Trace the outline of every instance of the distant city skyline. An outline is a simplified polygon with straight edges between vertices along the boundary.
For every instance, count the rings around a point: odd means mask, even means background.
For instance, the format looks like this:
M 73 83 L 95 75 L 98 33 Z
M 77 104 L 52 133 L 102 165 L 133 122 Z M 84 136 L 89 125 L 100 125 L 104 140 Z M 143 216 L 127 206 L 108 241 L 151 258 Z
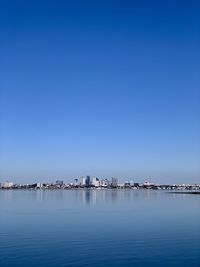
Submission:
M 37 179 L 46 181 L 59 179 L 68 180 L 87 174 L 94 176 L 130 179 L 137 178 L 141 181 L 148 179 L 154 182 L 185 183 L 200 183 L 200 120 L 199 39 L 200 35 L 199 2 L 194 0 L 180 1 L 125 1 L 47 1 L 21 1 L 9 0 L 1 2 L 0 15 L 0 29 L 1 33 L 0 52 L 1 61 L 0 68 L 0 181 L 9 180 L 17 182 L 33 182 Z
M 57 189 L 149 189 L 156 190 L 160 189 L 167 190 L 187 190 L 196 191 L 197 194 L 200 194 L 199 189 L 200 191 L 200 183 L 168 183 L 164 182 L 160 183 L 156 183 L 148 180 L 142 181 L 136 180 L 135 178 L 131 180 L 127 179 L 123 181 L 119 181 L 117 177 L 111 177 L 111 179 L 107 178 L 97 177 L 95 176 L 91 178 L 88 174 L 87 176 L 83 176 L 79 178 L 76 178 L 72 180 L 67 182 L 63 180 L 49 181 L 38 181 L 26 183 L 15 183 L 12 181 L 8 181 L 0 182 L 0 189 L 48 189 L 52 190 Z
M 92 175 L 89 175 L 91 178 L 95 177 L 103 179 L 109 179 L 111 180 L 113 176 L 120 182 L 131 181 L 138 182 L 142 182 L 147 181 L 155 183 L 167 183 L 171 184 L 175 183 L 177 184 L 182 183 L 180 184 L 187 183 L 200 183 L 199 176 L 195 175 L 191 176 L 191 173 L 182 172 L 177 172 L 175 177 L 175 172 L 171 173 L 167 170 L 164 174 L 154 171 L 149 172 L 135 171 L 132 172 L 127 170 L 127 171 L 120 170 L 113 172 L 110 170 L 104 171 L 102 170 L 98 172 L 92 172 Z M 70 182 L 75 179 L 81 180 L 82 177 L 86 177 L 89 176 L 84 174 L 76 170 L 66 171 L 67 172 L 61 171 L 44 171 L 38 171 L 33 170 L 34 175 L 28 171 L 26 177 L 18 176 L 14 174 L 2 176 L 0 178 L 0 182 L 11 181 L 15 183 L 22 183 L 51 182 L 55 182 L 57 179 L 62 180 L 65 182 Z M 111 175 L 113 174 L 117 174 L 119 175 Z

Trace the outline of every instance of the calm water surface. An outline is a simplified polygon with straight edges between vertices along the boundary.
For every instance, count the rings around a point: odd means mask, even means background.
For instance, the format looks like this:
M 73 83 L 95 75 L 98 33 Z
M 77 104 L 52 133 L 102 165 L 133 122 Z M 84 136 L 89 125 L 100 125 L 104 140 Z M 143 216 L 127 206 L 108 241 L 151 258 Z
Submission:
M 200 266 L 200 195 L 182 195 L 168 194 L 162 191 L 124 190 L 64 190 L 46 191 L 0 190 L 0 267 L 7 267 L 13 266 L 17 267 L 46 266 L 52 267 L 67 266 L 143 266 Z

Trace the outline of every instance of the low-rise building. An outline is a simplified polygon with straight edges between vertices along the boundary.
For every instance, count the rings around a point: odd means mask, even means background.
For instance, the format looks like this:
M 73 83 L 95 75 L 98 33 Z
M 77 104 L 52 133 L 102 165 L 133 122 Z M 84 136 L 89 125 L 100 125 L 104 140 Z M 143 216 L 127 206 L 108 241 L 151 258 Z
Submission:
M 10 188 L 14 185 L 13 182 L 5 181 L 7 182 L 2 183 L 1 186 L 3 188 Z

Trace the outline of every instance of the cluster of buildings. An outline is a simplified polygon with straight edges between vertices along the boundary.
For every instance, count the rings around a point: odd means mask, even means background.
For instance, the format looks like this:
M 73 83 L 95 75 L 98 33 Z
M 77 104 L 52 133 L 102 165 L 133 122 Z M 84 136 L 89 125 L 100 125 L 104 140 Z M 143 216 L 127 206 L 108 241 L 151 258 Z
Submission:
M 167 190 L 200 190 L 200 184 L 171 184 L 173 185 L 167 184 L 158 184 L 147 182 L 142 183 L 138 183 L 131 181 L 127 181 L 123 183 L 119 183 L 117 178 L 113 177 L 112 176 L 111 180 L 106 179 L 102 179 L 95 177 L 91 178 L 90 176 L 83 176 L 79 179 L 74 179 L 74 181 L 69 183 L 64 183 L 64 181 L 62 180 L 58 180 L 54 183 L 43 183 L 39 182 L 31 184 L 15 184 L 12 182 L 7 181 L 2 183 L 0 183 L 0 189 L 73 189 L 77 188 L 106 189 L 152 189 L 156 190 L 160 189 Z

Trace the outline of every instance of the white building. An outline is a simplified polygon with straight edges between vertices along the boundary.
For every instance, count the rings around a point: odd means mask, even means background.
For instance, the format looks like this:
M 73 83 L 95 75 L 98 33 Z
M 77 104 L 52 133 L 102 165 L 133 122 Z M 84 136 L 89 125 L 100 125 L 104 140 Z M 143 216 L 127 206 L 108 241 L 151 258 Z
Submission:
M 155 184 L 147 181 L 146 181 L 143 183 L 143 186 L 153 186 Z
M 79 184 L 78 183 L 78 179 L 74 179 L 74 183 L 73 184 L 74 186 L 78 186 Z
M 85 186 L 86 184 L 86 177 L 81 177 L 81 186 Z
M 11 188 L 13 186 L 13 182 L 5 181 L 7 182 L 2 183 L 1 187 L 2 186 L 4 188 Z
M 93 177 L 92 181 L 92 185 L 96 187 L 99 187 L 100 186 L 100 182 L 98 178 L 97 177 Z
M 42 188 L 43 186 L 43 184 L 39 182 L 37 184 L 37 188 Z
M 104 179 L 100 181 L 100 186 L 105 187 L 109 186 L 109 181 L 106 179 Z

